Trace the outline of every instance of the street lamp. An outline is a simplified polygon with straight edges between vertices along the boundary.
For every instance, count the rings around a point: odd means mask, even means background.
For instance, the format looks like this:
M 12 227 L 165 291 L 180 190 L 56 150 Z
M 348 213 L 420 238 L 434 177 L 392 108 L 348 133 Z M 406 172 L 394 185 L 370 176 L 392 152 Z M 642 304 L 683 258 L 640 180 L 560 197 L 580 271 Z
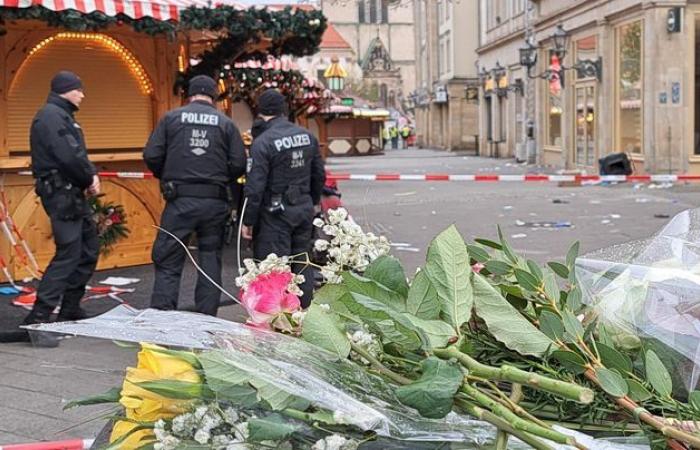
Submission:
M 344 81 L 347 76 L 347 73 L 344 68 L 340 65 L 339 58 L 334 55 L 331 60 L 331 65 L 326 69 L 324 73 L 324 77 L 327 81 L 328 87 L 331 91 L 338 92 L 342 91 L 344 87 Z
M 532 68 L 536 66 L 538 47 L 532 44 L 530 40 L 526 38 L 525 46 L 519 49 L 520 57 L 520 64 L 527 69 L 527 74 L 529 78 L 540 78 L 551 80 L 554 76 L 558 76 L 562 79 L 563 73 L 568 70 L 576 70 L 579 77 L 595 77 L 599 82 L 602 81 L 602 58 L 599 57 L 595 60 L 579 60 L 572 66 L 568 67 L 563 64 L 563 60 L 567 53 L 570 37 L 561 24 L 558 24 L 551 38 L 554 44 L 554 53 L 557 57 L 561 67 L 557 69 L 547 69 L 541 73 L 536 75 L 532 75 Z
M 559 59 L 563 61 L 563 60 L 566 55 L 568 47 L 569 40 L 569 36 L 560 23 L 556 28 L 555 31 L 551 37 L 554 43 L 556 53 Z

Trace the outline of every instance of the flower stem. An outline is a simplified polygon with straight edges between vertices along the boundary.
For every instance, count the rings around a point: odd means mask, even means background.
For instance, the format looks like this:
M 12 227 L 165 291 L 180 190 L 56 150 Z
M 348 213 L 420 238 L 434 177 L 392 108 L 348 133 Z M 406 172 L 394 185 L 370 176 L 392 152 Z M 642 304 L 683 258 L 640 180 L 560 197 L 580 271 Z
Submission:
M 395 382 L 402 385 L 406 385 L 411 383 L 413 381 L 391 370 L 385 366 L 376 358 L 364 349 L 358 345 L 353 342 L 350 342 L 352 350 L 368 361 L 378 372 Z
M 506 365 L 499 367 L 488 366 L 477 361 L 454 347 L 449 347 L 445 349 L 434 349 L 432 353 L 443 359 L 456 359 L 469 370 L 471 375 L 498 381 L 507 381 L 528 386 L 535 389 L 546 391 L 583 404 L 592 403 L 595 393 L 590 389 L 576 384 L 554 379 Z
M 537 450 L 553 450 L 551 447 L 539 439 L 527 433 L 515 428 L 505 420 L 489 411 L 482 408 L 464 399 L 457 399 L 455 403 L 471 415 L 479 419 L 489 423 L 506 432 L 514 436 Z
M 459 389 L 465 394 L 482 406 L 488 409 L 505 420 L 515 428 L 528 433 L 551 440 L 558 443 L 577 446 L 576 442 L 574 438 L 563 434 L 549 428 L 544 427 L 521 418 L 505 406 L 490 398 L 471 385 L 465 384 Z
M 690 444 L 693 447 L 700 448 L 700 436 L 695 434 L 689 433 L 670 425 L 664 420 L 652 414 L 648 411 L 640 406 L 628 397 L 613 397 L 615 402 L 624 410 L 633 417 L 637 417 L 639 421 L 644 423 L 655 429 L 666 437 Z M 594 371 L 589 369 L 585 373 L 585 377 L 600 387 L 601 385 Z

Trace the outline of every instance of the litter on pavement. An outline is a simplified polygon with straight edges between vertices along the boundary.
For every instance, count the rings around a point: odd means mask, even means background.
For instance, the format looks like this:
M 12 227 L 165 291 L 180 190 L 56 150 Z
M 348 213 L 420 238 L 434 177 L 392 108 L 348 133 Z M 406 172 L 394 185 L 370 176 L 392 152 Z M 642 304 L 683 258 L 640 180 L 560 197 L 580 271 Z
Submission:
M 141 280 L 137 278 L 118 277 L 111 276 L 99 282 L 99 284 L 102 284 L 114 286 L 124 286 L 135 283 L 139 282 Z

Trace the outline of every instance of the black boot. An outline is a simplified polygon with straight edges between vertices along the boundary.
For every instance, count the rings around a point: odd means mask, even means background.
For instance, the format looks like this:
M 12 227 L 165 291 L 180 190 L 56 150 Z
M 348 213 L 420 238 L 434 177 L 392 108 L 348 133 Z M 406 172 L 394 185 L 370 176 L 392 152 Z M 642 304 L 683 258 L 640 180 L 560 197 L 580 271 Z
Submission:
M 35 347 L 50 348 L 58 347 L 59 343 L 59 337 L 54 333 L 39 331 L 22 330 L 28 335 L 27 341 L 31 341 Z M 24 320 L 23 325 L 28 325 L 46 323 L 50 321 L 51 310 L 49 309 L 39 307 L 39 305 L 35 305 L 34 309 L 30 313 Z
M 81 306 L 81 301 L 85 290 L 79 290 L 81 291 L 66 292 L 63 297 L 60 310 L 56 320 L 58 322 L 83 320 L 91 317 Z

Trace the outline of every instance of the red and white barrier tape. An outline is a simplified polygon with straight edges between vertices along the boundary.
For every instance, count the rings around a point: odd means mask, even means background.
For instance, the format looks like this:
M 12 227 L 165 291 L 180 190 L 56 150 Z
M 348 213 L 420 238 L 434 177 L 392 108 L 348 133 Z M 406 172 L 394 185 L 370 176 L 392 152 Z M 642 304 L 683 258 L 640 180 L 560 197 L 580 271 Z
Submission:
M 621 175 L 557 175 L 535 174 L 508 175 L 492 174 L 444 174 L 440 173 L 414 174 L 381 173 L 377 174 L 355 174 L 333 173 L 328 175 L 328 178 L 337 181 L 436 181 L 489 182 L 627 182 L 659 182 L 700 181 L 700 175 L 633 175 L 629 176 Z
M 667 174 L 647 175 L 557 175 L 535 174 L 506 175 L 496 174 L 446 174 L 442 173 L 410 174 L 387 173 L 369 174 L 329 173 L 326 178 L 335 181 L 437 181 L 468 182 L 655 182 L 666 183 L 700 181 L 700 175 L 671 175 Z M 99 172 L 99 176 L 105 178 L 136 179 L 146 179 L 155 178 L 151 172 L 122 172 L 106 171 Z M 31 171 L 20 171 L 19 175 L 31 175 Z
M 89 449 L 92 445 L 94 441 L 93 439 L 73 439 L 75 440 L 70 440 L 50 442 L 41 442 L 25 444 L 0 445 L 0 450 L 82 450 Z

